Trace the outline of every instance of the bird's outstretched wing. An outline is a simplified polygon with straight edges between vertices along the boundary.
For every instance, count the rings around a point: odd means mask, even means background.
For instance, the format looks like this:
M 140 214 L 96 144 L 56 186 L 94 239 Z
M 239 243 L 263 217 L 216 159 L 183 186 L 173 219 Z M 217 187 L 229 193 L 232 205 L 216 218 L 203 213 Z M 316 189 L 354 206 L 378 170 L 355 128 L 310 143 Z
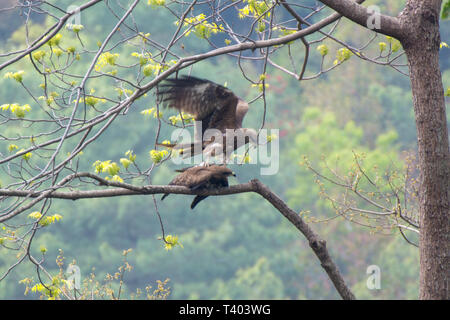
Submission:
M 182 76 L 179 78 L 165 80 L 158 88 L 158 100 L 162 102 L 165 107 L 174 108 L 178 110 L 192 114 L 196 121 L 201 121 L 202 125 L 202 136 L 207 129 L 217 129 L 223 132 L 227 129 L 235 129 L 241 126 L 242 119 L 236 120 L 236 110 L 238 103 L 245 103 L 240 99 L 230 90 L 225 87 L 210 81 L 190 76 Z

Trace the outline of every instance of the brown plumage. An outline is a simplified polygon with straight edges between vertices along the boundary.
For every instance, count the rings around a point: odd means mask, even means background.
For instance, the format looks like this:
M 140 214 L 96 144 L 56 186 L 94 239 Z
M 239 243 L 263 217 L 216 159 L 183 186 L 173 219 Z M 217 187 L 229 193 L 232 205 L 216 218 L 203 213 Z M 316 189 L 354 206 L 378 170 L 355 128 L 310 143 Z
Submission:
M 224 166 L 216 165 L 212 165 L 208 166 L 195 166 L 175 171 L 182 172 L 174 178 L 168 185 L 186 186 L 192 190 L 206 190 L 215 189 L 223 187 L 228 187 L 228 176 L 236 176 L 230 169 Z M 191 205 L 192 210 L 201 201 L 208 197 L 208 196 L 197 195 L 194 199 Z M 164 194 L 161 200 L 162 200 L 170 194 Z
M 249 108 L 249 105 L 227 88 L 210 81 L 190 76 L 182 76 L 177 79 L 167 79 L 164 83 L 159 86 L 158 96 L 158 100 L 162 102 L 165 107 L 172 108 L 192 114 L 196 120 L 195 131 L 195 140 L 192 144 L 176 145 L 163 145 L 170 148 L 184 149 L 183 152 L 194 156 L 194 146 L 202 144 L 200 150 L 204 150 L 214 142 L 217 149 L 223 149 L 224 153 L 235 150 L 239 147 L 250 142 L 256 143 L 257 135 L 255 130 L 246 128 L 242 128 L 242 122 Z M 222 133 L 223 137 L 222 141 L 215 141 L 214 137 L 204 140 L 203 136 L 208 129 L 217 129 Z M 243 139 L 230 138 L 226 139 L 227 129 L 234 130 L 234 134 Z M 215 156 L 214 150 L 208 150 L 209 155 Z M 201 123 L 201 131 L 199 127 Z

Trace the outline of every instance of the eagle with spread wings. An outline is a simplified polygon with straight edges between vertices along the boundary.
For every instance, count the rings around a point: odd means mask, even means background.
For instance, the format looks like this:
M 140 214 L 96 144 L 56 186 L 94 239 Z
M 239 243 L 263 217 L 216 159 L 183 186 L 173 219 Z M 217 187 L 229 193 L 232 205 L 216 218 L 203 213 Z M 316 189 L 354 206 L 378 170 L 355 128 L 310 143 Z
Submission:
M 224 187 L 228 187 L 228 176 L 236 176 L 230 169 L 225 166 L 215 165 L 211 165 L 209 166 L 195 166 L 175 171 L 182 172 L 174 178 L 168 185 L 186 186 L 192 190 L 209 190 Z M 198 203 L 209 196 L 197 195 L 191 204 L 190 208 L 193 210 Z M 161 200 L 167 197 L 168 193 L 162 196 Z
M 177 149 L 183 149 L 181 153 L 191 157 L 201 152 L 205 155 L 207 159 L 212 156 L 216 156 L 219 154 L 225 154 L 225 162 L 234 150 L 248 143 L 257 144 L 257 133 L 254 129 L 246 128 L 242 128 L 242 123 L 250 105 L 227 88 L 211 81 L 190 76 L 181 76 L 180 78 L 168 79 L 158 87 L 158 100 L 162 102 L 165 107 L 172 108 L 191 114 L 195 120 L 195 138 L 193 143 L 185 144 L 164 144 L 165 147 Z M 208 136 L 208 130 L 217 129 L 221 135 L 219 139 L 215 136 Z

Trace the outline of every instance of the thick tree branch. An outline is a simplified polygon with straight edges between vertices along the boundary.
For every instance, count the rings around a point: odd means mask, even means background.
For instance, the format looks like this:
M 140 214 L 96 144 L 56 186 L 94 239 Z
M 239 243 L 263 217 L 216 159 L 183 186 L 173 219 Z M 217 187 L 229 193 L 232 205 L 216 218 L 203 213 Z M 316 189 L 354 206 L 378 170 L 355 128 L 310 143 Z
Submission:
M 324 4 L 336 11 L 341 15 L 354 22 L 368 29 L 368 22 L 374 13 L 367 10 L 367 8 L 359 4 L 360 1 L 346 0 L 319 0 Z M 394 37 L 400 40 L 403 38 L 405 33 L 400 22 L 398 18 L 385 15 L 381 14 L 379 15 L 380 21 L 380 29 L 374 29 L 374 31 L 390 36 Z
M 332 260 L 326 247 L 326 241 L 319 237 L 300 216 L 300 215 L 288 207 L 285 202 L 274 193 L 266 186 L 256 179 L 251 181 L 255 189 L 254 191 L 264 197 L 268 201 L 287 219 L 304 235 L 309 242 L 309 244 L 313 251 L 320 261 L 322 266 L 335 286 L 341 297 L 345 300 L 354 300 L 355 296 L 347 286 L 337 266 Z
M 161 194 L 168 193 L 173 194 L 196 195 L 209 195 L 214 196 L 235 194 L 254 191 L 254 187 L 248 183 L 231 186 L 228 188 L 214 190 L 200 191 L 193 191 L 186 187 L 182 186 L 154 185 L 139 187 L 132 186 L 128 187 L 122 187 L 110 189 L 88 190 L 64 191 L 54 191 L 45 196 L 47 198 L 71 200 L 116 197 L 123 196 L 142 195 Z M 37 198 L 42 196 L 42 192 L 0 189 L 0 196 Z M 116 184 L 112 183 L 108 185 L 114 186 Z M 2 218 L 0 218 L 0 222 L 2 222 Z

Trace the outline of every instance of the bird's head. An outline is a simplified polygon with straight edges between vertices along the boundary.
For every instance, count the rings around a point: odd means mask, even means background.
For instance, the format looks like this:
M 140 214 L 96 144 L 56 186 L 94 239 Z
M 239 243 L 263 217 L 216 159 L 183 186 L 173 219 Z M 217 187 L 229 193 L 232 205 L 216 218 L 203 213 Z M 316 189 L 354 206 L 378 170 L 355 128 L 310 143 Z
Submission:
M 231 170 L 229 168 L 223 167 L 223 174 L 228 177 L 229 176 L 237 177 L 236 176 L 236 174 Z
M 227 177 L 232 176 L 236 177 L 235 173 L 230 169 L 227 167 L 223 165 L 211 165 L 210 167 L 209 165 L 209 170 L 211 170 L 215 172 L 217 174 Z

